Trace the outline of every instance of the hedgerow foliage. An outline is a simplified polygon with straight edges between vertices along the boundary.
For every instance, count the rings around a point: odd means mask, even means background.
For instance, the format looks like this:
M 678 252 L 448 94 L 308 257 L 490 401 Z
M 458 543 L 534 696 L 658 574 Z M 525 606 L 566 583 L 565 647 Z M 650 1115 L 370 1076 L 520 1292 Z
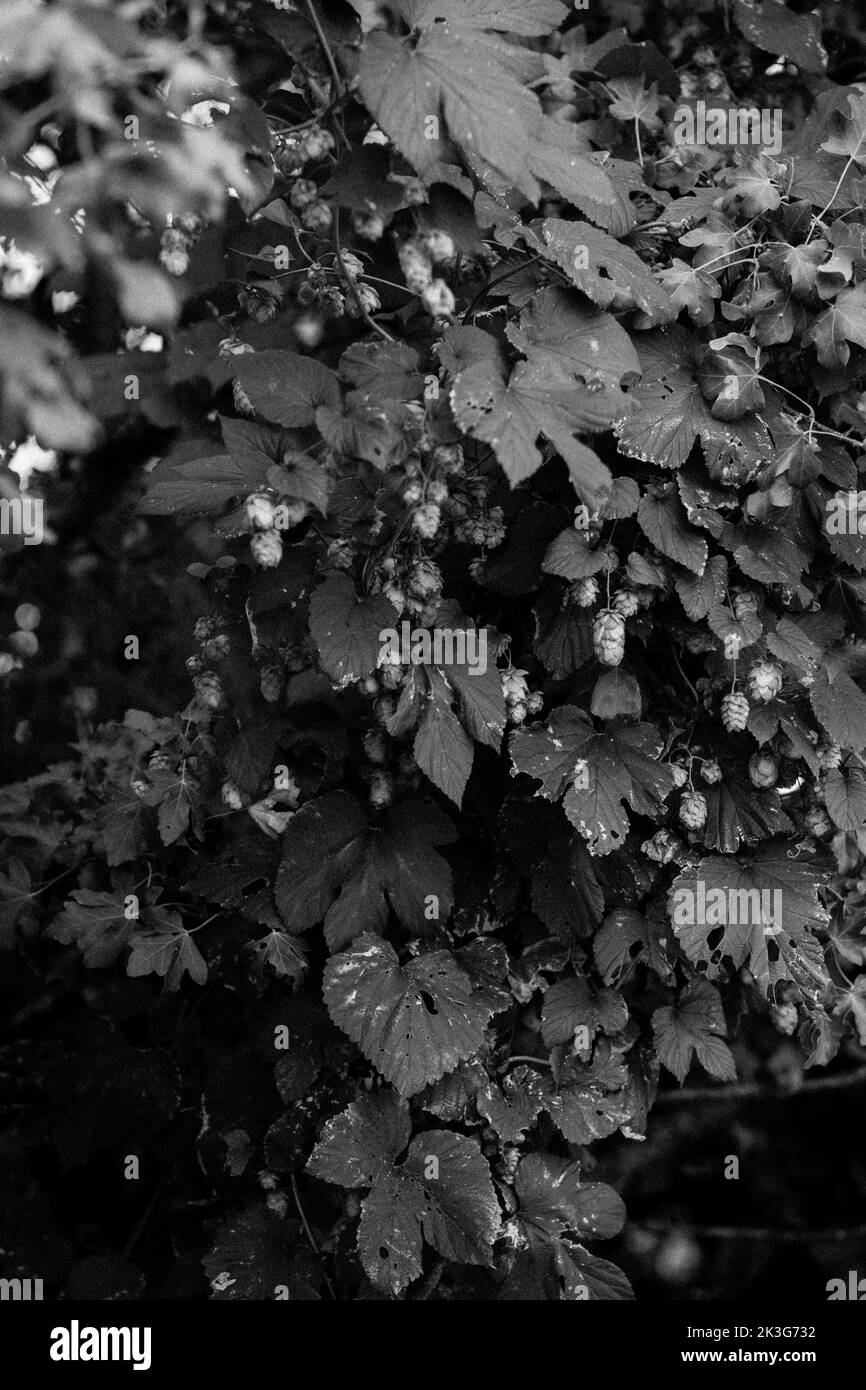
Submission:
M 640 1143 L 657 1089 L 695 1075 L 733 1081 L 740 1018 L 763 1010 L 821 1067 L 866 1030 L 857 878 L 866 844 L 865 537 L 827 527 L 828 502 L 858 495 L 866 401 L 866 95 L 829 77 L 819 18 L 769 1 L 653 5 L 652 43 L 629 7 L 570 10 L 556 0 L 359 0 L 356 5 L 209 0 L 196 4 L 9 0 L 0 16 L 5 301 L 0 311 L 4 441 L 34 435 L 61 463 L 30 486 L 47 499 L 86 481 L 93 450 L 117 448 L 121 495 L 150 532 L 186 527 L 198 546 L 199 617 L 189 637 L 191 695 L 184 709 L 133 708 L 115 723 L 83 718 L 70 757 L 2 790 L 2 928 L 25 1002 L 13 1070 L 35 1088 L 14 1126 L 25 1164 L 98 1169 L 118 1181 L 128 1155 L 138 1155 L 156 1204 L 191 1186 L 212 1221 L 203 1272 L 216 1298 L 418 1297 L 630 1298 L 628 1280 L 596 1251 L 626 1216 L 615 1191 L 588 1178 L 592 1145 L 617 1134 Z M 698 103 L 779 111 L 781 148 L 676 142 L 675 111 Z M 685 889 L 779 892 L 782 920 L 708 926 L 676 916 Z M 486 669 L 424 649 L 382 653 L 382 632 L 406 623 L 431 638 L 448 628 L 482 644 Z M 86 1244 L 72 1287 L 141 1293 L 144 1277 L 128 1258 Z M 12 689 L 35 656 L 32 615 L 20 608 L 2 678 Z M 861 35 L 834 11 L 830 68 Z M 120 454 L 138 434 L 148 441 L 150 465 L 123 473 Z M 68 1001 L 42 1030 L 26 1022 L 45 992 Z M 176 1277 L 178 1297 L 207 1288 L 199 1267 Z

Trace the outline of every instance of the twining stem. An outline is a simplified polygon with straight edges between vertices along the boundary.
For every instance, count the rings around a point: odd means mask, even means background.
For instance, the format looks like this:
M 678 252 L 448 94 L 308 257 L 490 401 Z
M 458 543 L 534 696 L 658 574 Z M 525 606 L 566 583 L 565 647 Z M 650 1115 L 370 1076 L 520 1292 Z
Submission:
M 805 1081 L 797 1090 L 785 1091 L 756 1082 L 735 1083 L 716 1087 L 696 1087 L 660 1092 L 656 1099 L 656 1106 L 687 1104 L 694 1102 L 739 1100 L 755 1098 L 782 1100 L 792 1099 L 800 1095 L 844 1089 L 866 1082 L 866 1063 L 853 1070 L 828 1077 L 820 1077 Z
M 291 1173 L 290 1180 L 295 1204 L 308 1240 L 314 1253 L 321 1258 L 321 1253 L 313 1235 L 301 1202 L 295 1175 Z M 332 1298 L 336 1300 L 336 1295 L 327 1274 L 322 1270 L 323 1278 Z
M 363 304 L 355 282 L 345 269 L 339 226 L 340 209 L 336 207 L 334 218 L 334 231 L 336 258 L 345 287 L 355 303 L 360 315 L 369 326 L 386 341 L 393 344 L 395 340 L 383 327 L 376 322 Z
M 849 156 L 835 187 L 832 195 L 829 201 L 819 214 L 813 217 L 805 244 L 808 245 L 821 221 L 832 206 L 851 167 L 855 161 L 866 136 L 866 128 L 859 138 L 854 150 Z

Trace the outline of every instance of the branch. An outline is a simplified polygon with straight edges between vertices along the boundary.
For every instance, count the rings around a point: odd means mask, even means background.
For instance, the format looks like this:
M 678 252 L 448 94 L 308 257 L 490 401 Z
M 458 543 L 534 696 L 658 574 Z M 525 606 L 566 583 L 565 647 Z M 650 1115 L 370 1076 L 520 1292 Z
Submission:
M 312 1250 L 321 1260 L 322 1256 L 314 1237 L 301 1202 L 295 1175 L 291 1173 L 290 1178 L 292 1191 L 296 1207 L 304 1230 Z M 335 1290 L 323 1268 L 322 1273 L 323 1279 L 330 1293 L 332 1299 L 336 1299 Z
M 715 1225 L 693 1225 L 679 1222 L 672 1218 L 666 1221 L 657 1219 L 629 1223 L 631 1228 L 654 1233 L 667 1233 L 673 1229 L 685 1231 L 699 1238 L 725 1240 L 739 1240 L 788 1244 L 817 1244 L 823 1242 L 846 1244 L 851 1240 L 866 1236 L 866 1224 L 847 1228 L 825 1228 L 814 1230 Z
M 698 1087 L 661 1092 L 657 1095 L 655 1107 L 702 1101 L 720 1101 L 739 1100 L 755 1098 L 786 1100 L 797 1096 L 845 1089 L 866 1082 L 866 1063 L 851 1071 L 806 1081 L 796 1090 L 784 1091 L 773 1086 L 755 1082 L 747 1082 L 715 1087 Z
M 386 341 L 393 344 L 395 340 L 383 327 L 376 322 L 364 305 L 354 281 L 345 268 L 339 228 L 340 208 L 336 207 L 334 215 L 334 232 L 336 259 L 344 285 L 351 297 L 364 321 L 378 334 Z
M 306 7 L 333 78 L 335 86 L 335 97 L 342 92 L 342 80 L 328 40 L 325 34 L 312 0 L 305 0 Z

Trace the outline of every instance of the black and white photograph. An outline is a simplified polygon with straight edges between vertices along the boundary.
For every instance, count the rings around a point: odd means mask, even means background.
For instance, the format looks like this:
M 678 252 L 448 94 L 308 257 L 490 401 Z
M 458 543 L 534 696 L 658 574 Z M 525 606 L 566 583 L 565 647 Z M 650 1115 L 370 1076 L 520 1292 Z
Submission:
M 718 1364 L 811 1365 L 814 1380 L 860 1344 L 850 1303 L 866 1301 L 866 9 L 849 0 L 0 0 L 0 1330 L 34 1374 L 227 1374 L 232 1353 L 248 1376 L 302 1335 L 313 1358 L 347 1349 L 354 1328 L 452 1339 L 471 1314 L 354 1313 L 335 1304 L 562 1303 L 553 1327 L 616 1349 L 626 1372 Z M 508 1355 L 511 1317 L 491 1308 L 491 1340 Z

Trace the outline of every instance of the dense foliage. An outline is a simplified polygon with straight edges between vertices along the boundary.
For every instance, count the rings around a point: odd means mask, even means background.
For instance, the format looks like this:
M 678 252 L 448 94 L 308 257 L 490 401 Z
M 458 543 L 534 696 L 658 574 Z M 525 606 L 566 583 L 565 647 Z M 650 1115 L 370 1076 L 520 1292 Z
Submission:
M 0 792 L 0 941 L 11 1021 L 2 1038 L 7 1273 L 40 1274 L 68 1296 L 629 1299 L 629 1280 L 596 1246 L 623 1228 L 622 1198 L 592 1174 L 596 1154 L 617 1134 L 639 1149 L 660 1085 L 728 1083 L 756 1069 L 745 1040 L 756 1017 L 807 1067 L 849 1068 L 866 1041 L 866 762 L 866 538 L 858 527 L 866 417 L 866 100 L 863 34 L 853 11 L 752 3 L 595 4 L 584 13 L 553 0 L 361 0 L 353 4 L 235 0 L 8 0 L 0 14 L 2 497 L 45 501 L 43 544 L 4 534 L 2 688 L 10 778 Z M 778 122 L 779 141 L 682 139 L 683 112 L 756 108 Z M 755 891 L 775 906 L 748 923 L 691 909 Z M 95 1174 L 114 1240 L 101 1214 L 67 1219 Z

